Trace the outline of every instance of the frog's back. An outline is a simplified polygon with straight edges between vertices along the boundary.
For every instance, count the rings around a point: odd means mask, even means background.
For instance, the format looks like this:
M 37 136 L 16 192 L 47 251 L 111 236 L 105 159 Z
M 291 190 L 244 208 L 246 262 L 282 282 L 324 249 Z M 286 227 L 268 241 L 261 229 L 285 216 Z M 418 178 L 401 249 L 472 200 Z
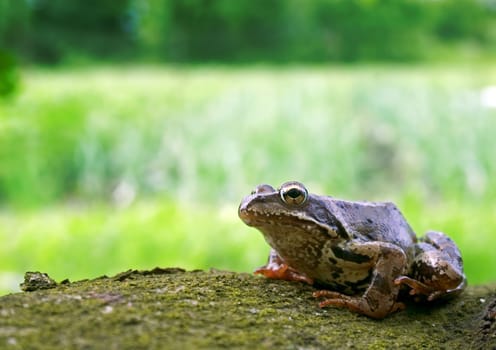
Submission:
M 341 200 L 332 198 L 328 203 L 331 211 L 351 238 L 362 239 L 372 241 L 381 241 L 393 243 L 401 247 L 406 251 L 416 240 L 416 236 L 404 217 L 394 203 L 388 202 L 357 202 Z

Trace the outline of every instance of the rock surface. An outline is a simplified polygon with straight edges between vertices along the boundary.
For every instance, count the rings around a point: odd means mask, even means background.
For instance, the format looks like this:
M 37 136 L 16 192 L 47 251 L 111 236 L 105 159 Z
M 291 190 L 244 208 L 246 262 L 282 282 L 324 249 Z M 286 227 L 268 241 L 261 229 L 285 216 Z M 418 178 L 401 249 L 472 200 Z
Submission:
M 76 282 L 46 283 L 48 275 L 30 273 L 22 287 L 27 291 L 0 297 L 0 349 L 182 349 L 242 348 L 251 349 L 377 349 L 394 348 L 419 349 L 496 349 L 496 285 L 469 286 L 462 296 L 444 304 L 424 306 L 409 304 L 406 310 L 393 314 L 380 322 L 345 310 L 333 308 L 319 309 L 316 301 L 311 295 L 313 288 L 304 284 L 270 280 L 248 274 L 213 270 L 186 272 L 179 268 L 156 269 L 149 271 L 128 271 L 112 277 L 104 277 Z

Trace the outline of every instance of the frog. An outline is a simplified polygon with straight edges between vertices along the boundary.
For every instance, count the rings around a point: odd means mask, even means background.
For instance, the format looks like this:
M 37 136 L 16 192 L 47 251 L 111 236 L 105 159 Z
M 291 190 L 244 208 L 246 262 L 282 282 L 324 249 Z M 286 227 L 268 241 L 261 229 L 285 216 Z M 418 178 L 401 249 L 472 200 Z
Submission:
M 314 286 L 313 297 L 321 300 L 318 305 L 322 308 L 329 306 L 345 308 L 374 319 L 381 319 L 406 307 L 405 299 L 411 299 L 415 302 L 430 302 L 450 299 L 460 294 L 467 284 L 460 250 L 451 238 L 439 231 L 429 231 L 419 239 L 396 205 L 391 202 L 351 201 L 323 195 L 311 194 L 301 182 L 288 180 L 277 189 L 267 184 L 258 185 L 250 194 L 242 199 L 238 209 L 239 216 L 244 223 L 259 230 L 271 248 L 267 264 L 255 270 L 255 273 L 273 279 L 301 282 Z

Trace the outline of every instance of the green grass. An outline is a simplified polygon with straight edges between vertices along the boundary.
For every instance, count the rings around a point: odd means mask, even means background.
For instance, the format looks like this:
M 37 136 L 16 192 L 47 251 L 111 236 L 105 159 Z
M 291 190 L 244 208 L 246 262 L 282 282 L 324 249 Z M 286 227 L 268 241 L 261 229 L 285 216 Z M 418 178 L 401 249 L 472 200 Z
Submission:
M 260 234 L 244 226 L 237 218 L 236 206 L 255 184 L 264 182 L 276 185 L 293 178 L 305 182 L 312 191 L 350 199 L 395 200 L 418 233 L 431 228 L 446 231 L 461 246 L 470 283 L 496 281 L 495 260 L 490 248 L 496 244 L 496 185 L 494 156 L 496 128 L 496 111 L 480 105 L 480 90 L 496 81 L 496 68 L 487 66 L 417 67 L 345 67 L 233 68 L 211 67 L 176 68 L 146 67 L 103 67 L 54 71 L 34 69 L 23 72 L 23 89 L 17 99 L 0 104 L 0 201 L 4 207 L 0 215 L 0 289 L 7 291 L 25 270 L 44 270 L 58 279 L 75 279 L 110 274 L 129 268 L 178 265 L 190 268 L 217 267 L 247 272 L 264 262 L 268 250 Z

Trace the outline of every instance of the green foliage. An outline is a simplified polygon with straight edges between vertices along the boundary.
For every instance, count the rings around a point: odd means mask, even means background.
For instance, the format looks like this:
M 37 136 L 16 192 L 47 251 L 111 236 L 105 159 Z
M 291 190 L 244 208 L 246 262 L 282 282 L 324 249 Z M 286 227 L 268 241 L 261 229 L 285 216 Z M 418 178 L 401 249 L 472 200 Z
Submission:
M 206 0 L 170 0 L 168 4 L 170 11 L 170 22 L 171 35 L 176 41 L 167 46 L 169 57 L 179 60 L 235 60 L 239 61 L 248 60 L 259 57 L 265 52 L 277 52 L 284 49 L 284 38 L 283 29 L 285 25 L 284 10 L 285 5 L 283 1 L 270 1 L 258 0 L 234 2 L 229 0 L 210 1 Z
M 474 6 L 474 1 L 470 0 L 459 0 L 457 1 L 443 1 L 438 5 L 440 10 L 435 28 L 435 33 L 444 40 L 455 41 L 462 39 L 469 39 L 483 42 L 487 39 L 489 34 L 487 18 L 487 10 L 482 6 Z M 489 1 L 487 6 L 494 6 Z M 496 10 L 493 7 L 491 11 Z
M 295 33 L 295 54 L 306 51 L 298 49 L 308 43 L 315 48 L 305 59 L 335 60 L 346 61 L 369 60 L 409 60 L 427 57 L 426 49 L 428 48 L 426 40 L 431 36 L 432 17 L 431 12 L 436 11 L 425 3 L 417 1 L 329 1 L 307 2 L 299 0 L 293 0 L 291 10 L 294 17 L 303 9 L 305 15 L 299 15 L 299 31 Z M 310 26 L 311 30 L 303 28 Z M 305 33 L 301 38 L 299 33 Z
M 131 0 L 114 1 L 110 0 L 99 1 L 95 0 L 82 1 L 46 0 L 30 1 L 0 0 L 0 7 L 5 11 L 0 13 L 0 45 L 16 52 L 26 60 L 44 63 L 58 63 L 63 59 L 86 55 L 103 58 L 128 55 L 132 48 L 132 19 L 129 14 Z
M 294 0 L 123 0 L 119 1 L 49 0 L 30 1 L 0 0 L 0 43 L 28 61 L 51 63 L 76 61 L 82 57 L 119 60 L 135 58 L 184 62 L 199 61 L 246 62 L 261 61 L 282 62 L 371 61 L 384 60 L 395 61 L 436 59 L 444 49 L 457 57 L 464 52 L 456 47 L 466 44 L 477 54 L 495 54 L 491 48 L 495 43 L 496 12 L 489 2 L 474 0 L 444 0 L 436 1 L 414 0 L 320 0 L 316 1 Z
M 13 57 L 9 53 L 5 52 L 0 49 L 0 97 L 10 96 L 14 94 L 18 88 L 19 80 L 16 63 Z

